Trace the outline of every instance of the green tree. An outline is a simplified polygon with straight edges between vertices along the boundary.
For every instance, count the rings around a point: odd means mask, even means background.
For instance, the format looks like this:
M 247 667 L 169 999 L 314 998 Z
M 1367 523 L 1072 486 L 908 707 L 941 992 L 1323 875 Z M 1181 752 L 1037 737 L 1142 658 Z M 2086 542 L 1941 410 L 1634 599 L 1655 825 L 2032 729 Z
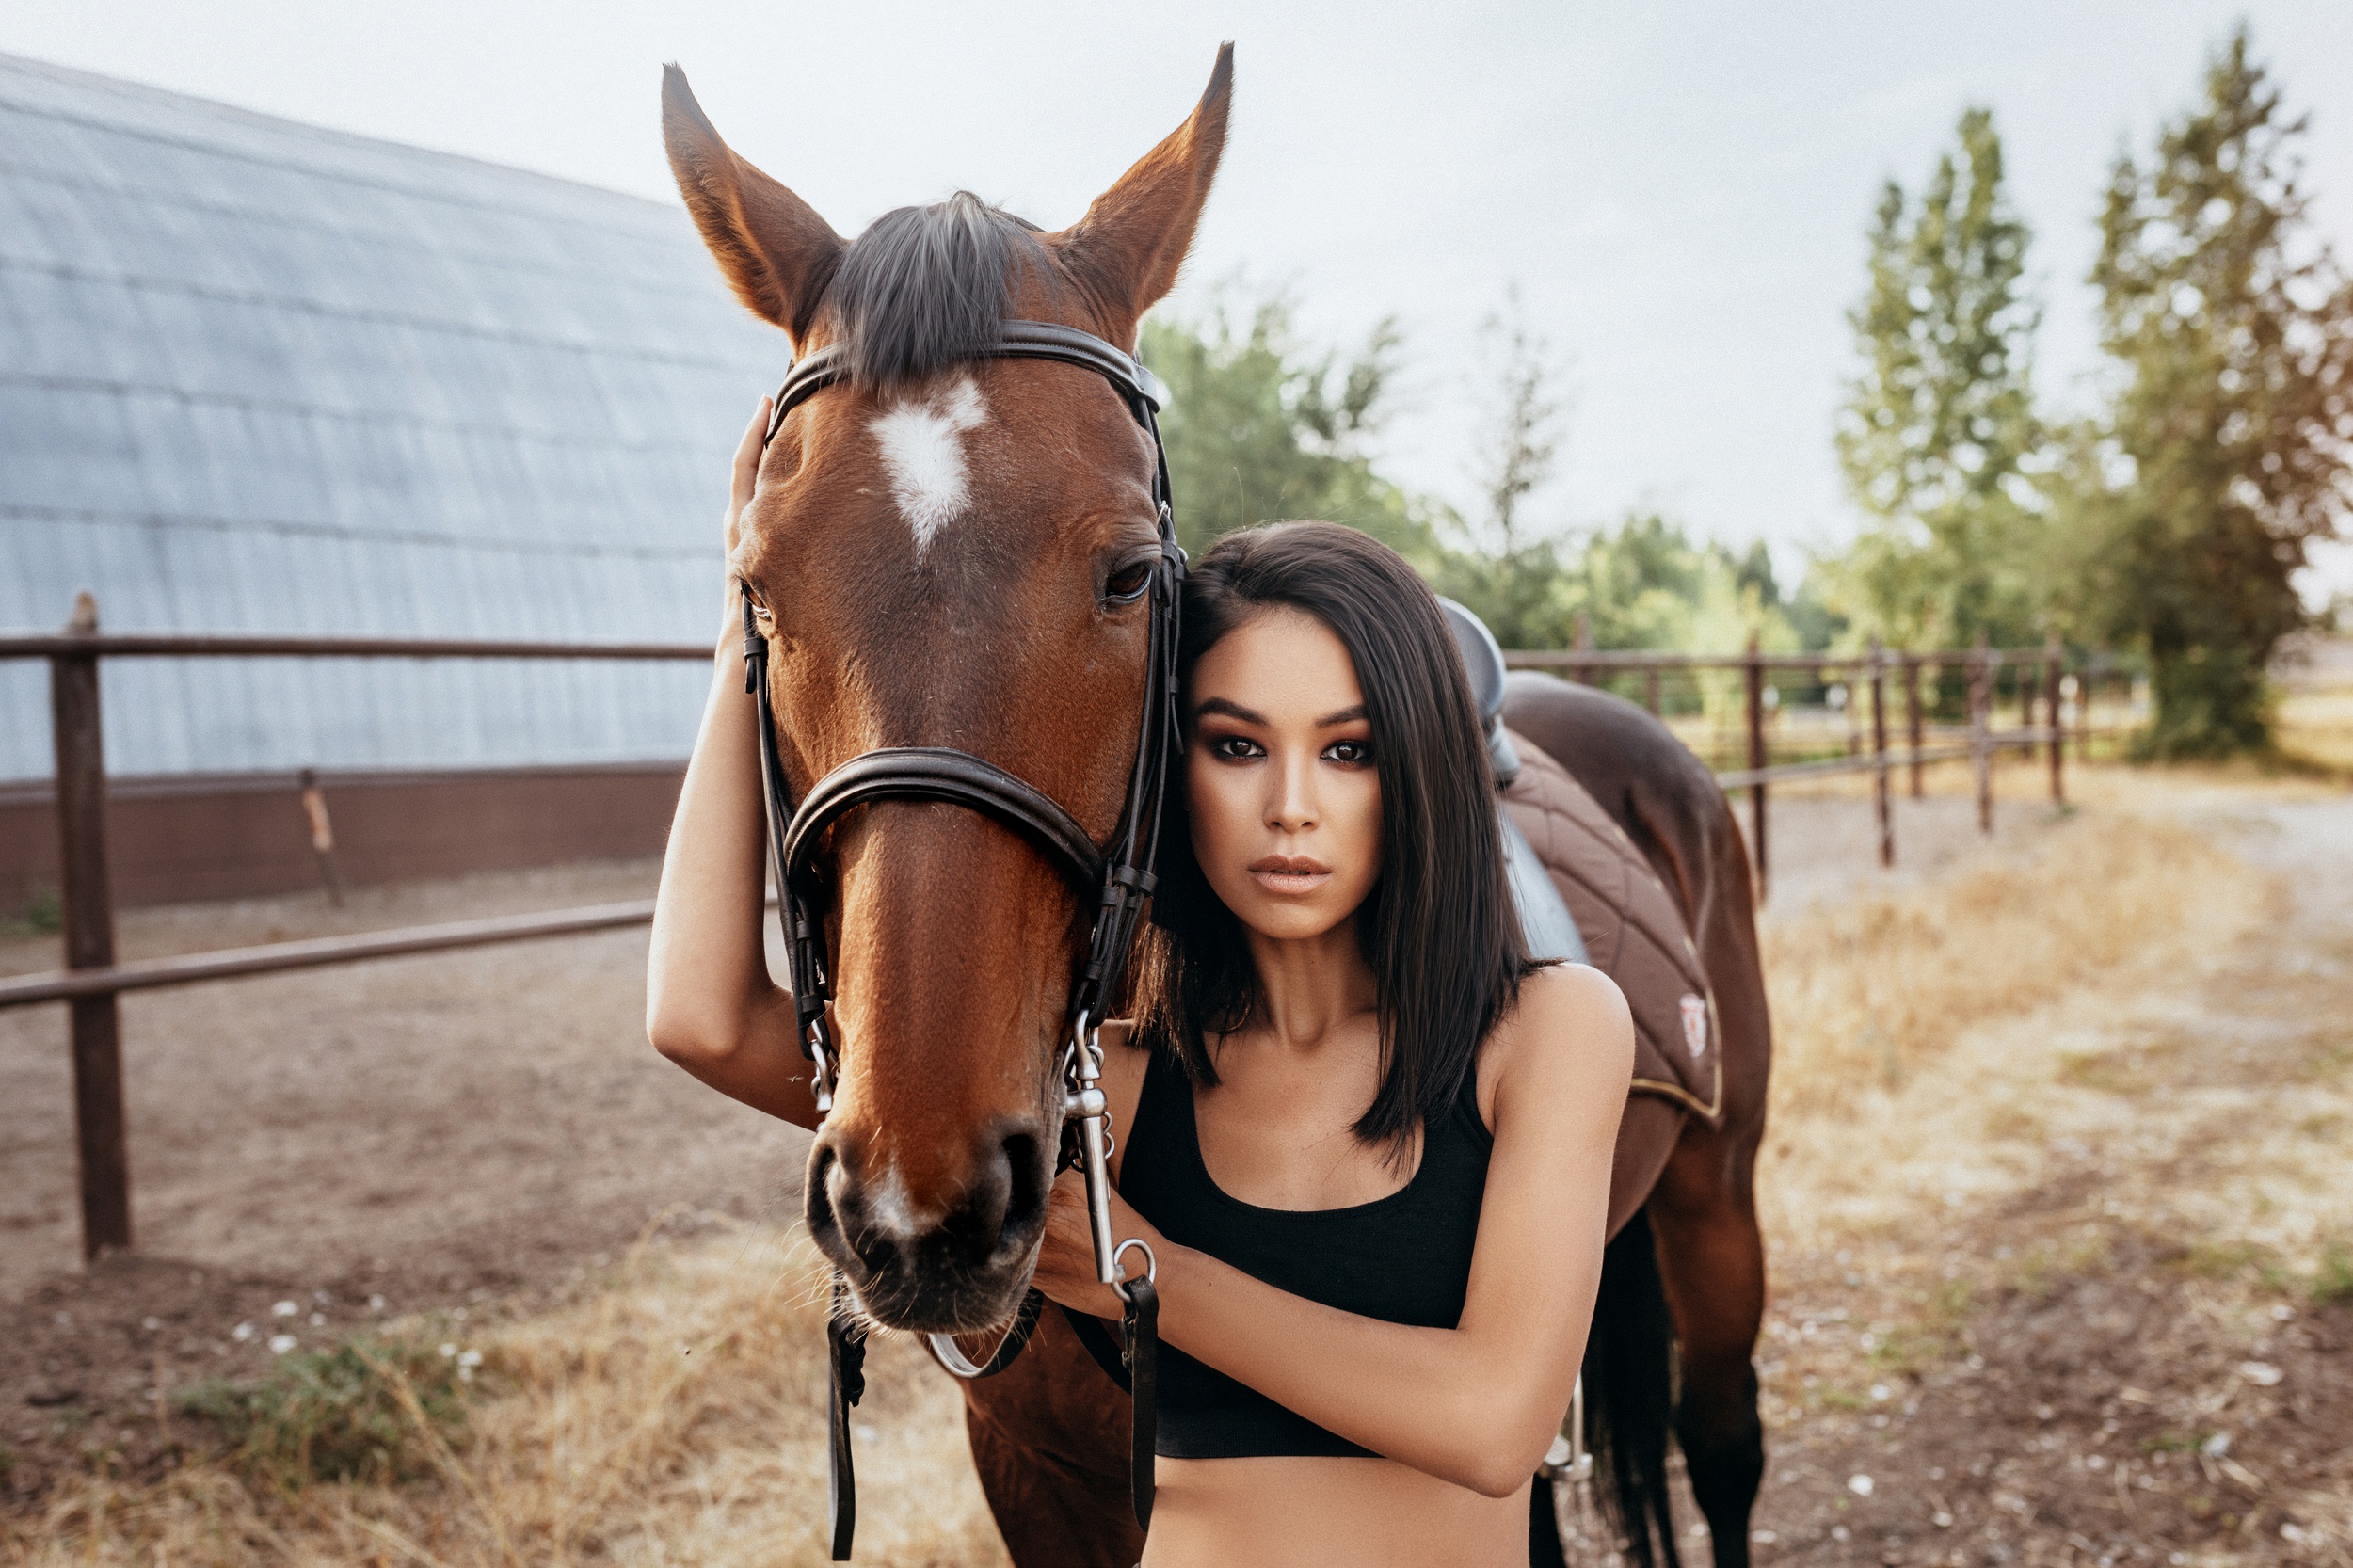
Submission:
M 1833 599 L 1865 630 L 1911 646 L 1967 641 L 1983 630 L 1998 642 L 2023 640 L 2037 630 L 2033 533 L 2041 504 L 2029 479 L 2044 440 L 2032 408 L 2031 342 L 2040 315 L 2023 282 L 2030 233 L 2005 194 L 2002 146 L 1989 111 L 1973 107 L 1960 119 L 1957 148 L 1941 157 L 1915 204 L 1893 179 L 1885 184 L 1869 234 L 1869 281 L 1849 319 L 1864 369 L 1849 385 L 1834 440 L 1849 491 L 1868 520 L 1851 550 L 1829 567 Z
M 2309 224 L 2296 149 L 2307 121 L 2288 118 L 2242 26 L 2208 68 L 2203 104 L 2162 128 L 2152 163 L 2119 156 L 2101 216 L 2102 249 L 2090 279 L 2100 290 L 2104 345 L 2124 370 L 2105 440 L 2077 465 L 2086 476 L 2078 546 L 2087 629 L 2136 643 L 2149 658 L 2156 713 L 2146 745 L 2154 756 L 2216 755 L 2268 744 L 2265 669 L 2277 641 L 2305 618 L 2293 581 L 2313 541 L 2335 536 L 2348 498 L 2348 459 L 2353 444 L 2353 289 Z
M 1223 533 L 1268 520 L 1312 518 L 1352 524 L 1384 540 L 1418 564 L 1429 559 L 1434 539 L 1426 505 L 1375 472 L 1366 447 L 1378 430 L 1401 341 L 1392 322 L 1383 321 L 1353 356 L 1310 350 L 1296 336 L 1288 302 L 1278 297 L 1257 302 L 1241 325 L 1223 300 L 1200 322 L 1155 315 L 1143 328 L 1142 358 L 1170 388 L 1171 401 L 1160 416 L 1182 543 L 1196 553 Z
M 1743 554 L 1717 542 L 1695 542 L 1682 526 L 1655 513 L 1632 513 L 1612 528 L 1594 529 L 1573 552 L 1564 552 L 1567 601 L 1589 619 L 1595 648 L 1719 652 L 1741 647 L 1753 632 L 1775 650 L 1795 650 L 1800 645 L 1781 600 L 1768 552 L 1760 540 Z

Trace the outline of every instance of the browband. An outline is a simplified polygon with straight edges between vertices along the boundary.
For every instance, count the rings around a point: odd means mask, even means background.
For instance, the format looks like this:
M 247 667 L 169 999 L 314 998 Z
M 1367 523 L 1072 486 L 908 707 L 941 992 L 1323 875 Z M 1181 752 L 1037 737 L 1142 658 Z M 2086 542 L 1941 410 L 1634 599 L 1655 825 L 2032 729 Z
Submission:
M 968 358 L 1048 360 L 1094 372 L 1112 384 L 1138 420 L 1151 429 L 1152 418 L 1166 402 L 1166 390 L 1156 376 L 1134 358 L 1085 330 L 1059 324 L 1024 320 L 1008 320 L 1000 324 L 1000 336 L 994 343 L 976 348 Z M 788 413 L 814 392 L 849 378 L 851 372 L 843 344 L 831 344 L 813 351 L 792 364 L 776 392 L 762 444 L 773 440 Z

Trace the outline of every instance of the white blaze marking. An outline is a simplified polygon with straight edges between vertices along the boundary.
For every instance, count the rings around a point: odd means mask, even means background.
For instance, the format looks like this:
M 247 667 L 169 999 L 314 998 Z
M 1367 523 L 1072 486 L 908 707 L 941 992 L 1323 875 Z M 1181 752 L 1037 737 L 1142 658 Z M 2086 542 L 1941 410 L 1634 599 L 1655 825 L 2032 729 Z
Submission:
M 969 482 L 961 436 L 984 423 L 984 404 L 970 377 L 960 377 L 950 387 L 924 403 L 908 402 L 877 418 L 872 426 L 888 472 L 893 498 L 911 527 L 920 562 L 938 530 L 962 513 L 969 501 Z
M 933 1217 L 917 1212 L 911 1205 L 904 1182 L 894 1170 L 864 1193 L 863 1216 L 869 1227 L 894 1238 L 904 1239 L 927 1232 L 936 1224 Z

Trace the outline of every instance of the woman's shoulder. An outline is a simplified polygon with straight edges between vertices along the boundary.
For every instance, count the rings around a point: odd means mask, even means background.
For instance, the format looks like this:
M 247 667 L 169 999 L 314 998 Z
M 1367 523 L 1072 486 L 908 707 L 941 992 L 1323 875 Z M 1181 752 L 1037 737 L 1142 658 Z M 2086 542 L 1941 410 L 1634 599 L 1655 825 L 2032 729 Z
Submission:
M 1519 1002 L 1513 1016 L 1517 1020 L 1536 1020 L 1545 1025 L 1572 1025 L 1580 1020 L 1605 1026 L 1622 1020 L 1630 1031 L 1632 1021 L 1623 992 L 1609 976 L 1592 965 L 1562 961 L 1533 966 L 1524 974 L 1519 986 Z
M 1522 979 L 1516 1006 L 1498 1022 L 1483 1053 L 1481 1078 L 1492 1076 L 1497 1085 L 1515 1080 L 1588 1094 L 1597 1080 L 1622 1083 L 1631 1078 L 1634 1048 L 1633 1021 L 1625 996 L 1612 979 L 1597 968 L 1582 964 L 1556 963 L 1531 968 Z

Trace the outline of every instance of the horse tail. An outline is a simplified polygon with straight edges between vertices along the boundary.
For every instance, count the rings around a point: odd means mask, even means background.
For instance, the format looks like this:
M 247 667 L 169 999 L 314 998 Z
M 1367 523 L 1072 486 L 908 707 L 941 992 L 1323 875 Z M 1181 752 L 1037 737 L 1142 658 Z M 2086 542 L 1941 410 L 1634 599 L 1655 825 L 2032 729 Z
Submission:
M 1608 1245 L 1582 1367 L 1585 1391 L 1585 1443 L 1594 1464 L 1593 1489 L 1605 1519 L 1626 1540 L 1626 1557 L 1640 1568 L 1681 1568 L 1674 1537 L 1669 1485 L 1668 1447 L 1673 1415 L 1673 1334 L 1647 1214 L 1639 1210 Z

